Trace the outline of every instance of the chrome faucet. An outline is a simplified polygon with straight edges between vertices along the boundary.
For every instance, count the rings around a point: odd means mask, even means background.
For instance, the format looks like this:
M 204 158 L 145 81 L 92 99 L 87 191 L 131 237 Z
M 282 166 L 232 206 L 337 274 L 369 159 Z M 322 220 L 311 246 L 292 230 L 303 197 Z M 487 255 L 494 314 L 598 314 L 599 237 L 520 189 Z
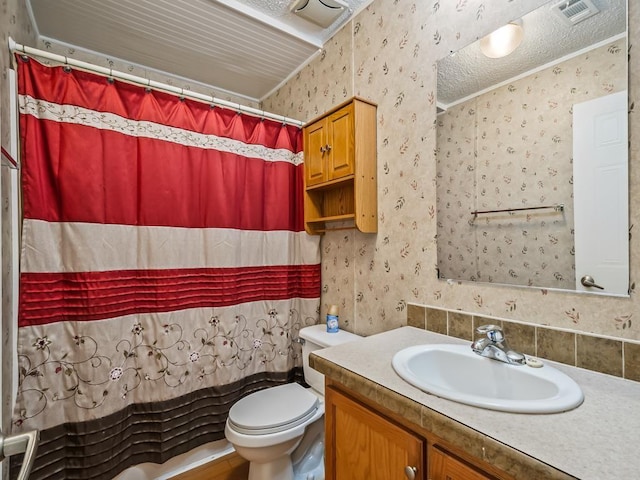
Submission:
M 497 360 L 506 363 L 516 365 L 523 365 L 527 362 L 524 355 L 511 349 L 508 345 L 501 327 L 494 325 L 484 325 L 476 329 L 477 334 L 484 334 L 485 336 L 474 341 L 471 345 L 472 350 L 479 355 L 485 357 Z

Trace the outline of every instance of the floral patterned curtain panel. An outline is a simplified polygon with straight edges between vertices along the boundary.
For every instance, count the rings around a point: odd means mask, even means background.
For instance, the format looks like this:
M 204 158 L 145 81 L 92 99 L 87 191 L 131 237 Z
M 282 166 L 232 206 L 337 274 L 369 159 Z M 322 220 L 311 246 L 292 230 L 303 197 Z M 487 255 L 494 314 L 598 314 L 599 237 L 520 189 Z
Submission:
M 232 403 L 247 393 L 266 386 L 294 380 L 300 373 L 300 347 L 294 340 L 300 327 L 318 322 L 320 288 L 320 257 L 318 239 L 303 232 L 301 129 L 192 101 L 84 72 L 43 65 L 32 59 L 18 56 L 23 203 L 18 347 L 19 385 L 14 420 L 15 431 L 40 429 L 41 441 L 32 478 L 111 478 L 131 464 L 161 462 L 206 442 L 223 438 L 224 421 Z

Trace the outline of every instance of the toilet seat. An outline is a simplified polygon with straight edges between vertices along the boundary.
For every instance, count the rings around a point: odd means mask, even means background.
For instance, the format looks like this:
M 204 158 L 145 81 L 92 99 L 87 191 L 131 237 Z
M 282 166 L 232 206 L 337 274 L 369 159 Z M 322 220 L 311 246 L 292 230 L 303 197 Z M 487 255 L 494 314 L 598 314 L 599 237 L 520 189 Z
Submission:
M 262 435 L 276 433 L 291 429 L 306 422 L 316 414 L 319 406 L 319 400 L 317 396 L 311 393 L 297 383 L 290 383 L 255 392 L 241 399 L 232 406 L 229 412 L 228 422 L 230 427 L 237 432 L 247 435 Z

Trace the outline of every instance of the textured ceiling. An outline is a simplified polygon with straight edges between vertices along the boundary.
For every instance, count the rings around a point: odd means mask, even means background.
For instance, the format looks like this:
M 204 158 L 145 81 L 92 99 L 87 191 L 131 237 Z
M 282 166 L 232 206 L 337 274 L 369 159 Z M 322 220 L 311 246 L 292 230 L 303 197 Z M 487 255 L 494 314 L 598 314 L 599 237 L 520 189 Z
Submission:
M 601 12 L 575 25 L 571 26 L 564 22 L 561 17 L 552 11 L 552 7 L 558 4 L 560 0 L 553 0 L 522 18 L 524 33 L 522 44 L 511 55 L 498 59 L 487 58 L 480 52 L 479 41 L 438 62 L 438 102 L 441 107 L 445 108 L 477 93 L 565 56 L 626 32 L 627 27 L 626 12 L 626 0 L 591 0 Z
M 308 62 L 351 16 L 369 4 L 372 0 L 342 0 L 350 6 L 332 25 L 324 29 L 293 14 L 290 9 L 295 0 L 31 0 L 27 0 L 40 39 L 51 40 L 200 82 L 254 100 L 262 99 Z

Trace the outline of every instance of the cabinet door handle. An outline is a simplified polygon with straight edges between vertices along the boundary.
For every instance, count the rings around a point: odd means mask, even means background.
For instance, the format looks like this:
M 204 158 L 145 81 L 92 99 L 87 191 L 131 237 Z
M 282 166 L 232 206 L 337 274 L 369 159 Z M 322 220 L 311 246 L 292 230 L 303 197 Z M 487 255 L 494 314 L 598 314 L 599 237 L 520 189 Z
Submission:
M 417 468 L 413 466 L 406 466 L 404 470 L 405 476 L 406 474 L 407 479 L 411 480 L 415 480 L 417 472 Z
M 330 151 L 332 147 L 330 146 L 332 145 L 327 144 L 325 148 L 325 151 L 328 152 Z

